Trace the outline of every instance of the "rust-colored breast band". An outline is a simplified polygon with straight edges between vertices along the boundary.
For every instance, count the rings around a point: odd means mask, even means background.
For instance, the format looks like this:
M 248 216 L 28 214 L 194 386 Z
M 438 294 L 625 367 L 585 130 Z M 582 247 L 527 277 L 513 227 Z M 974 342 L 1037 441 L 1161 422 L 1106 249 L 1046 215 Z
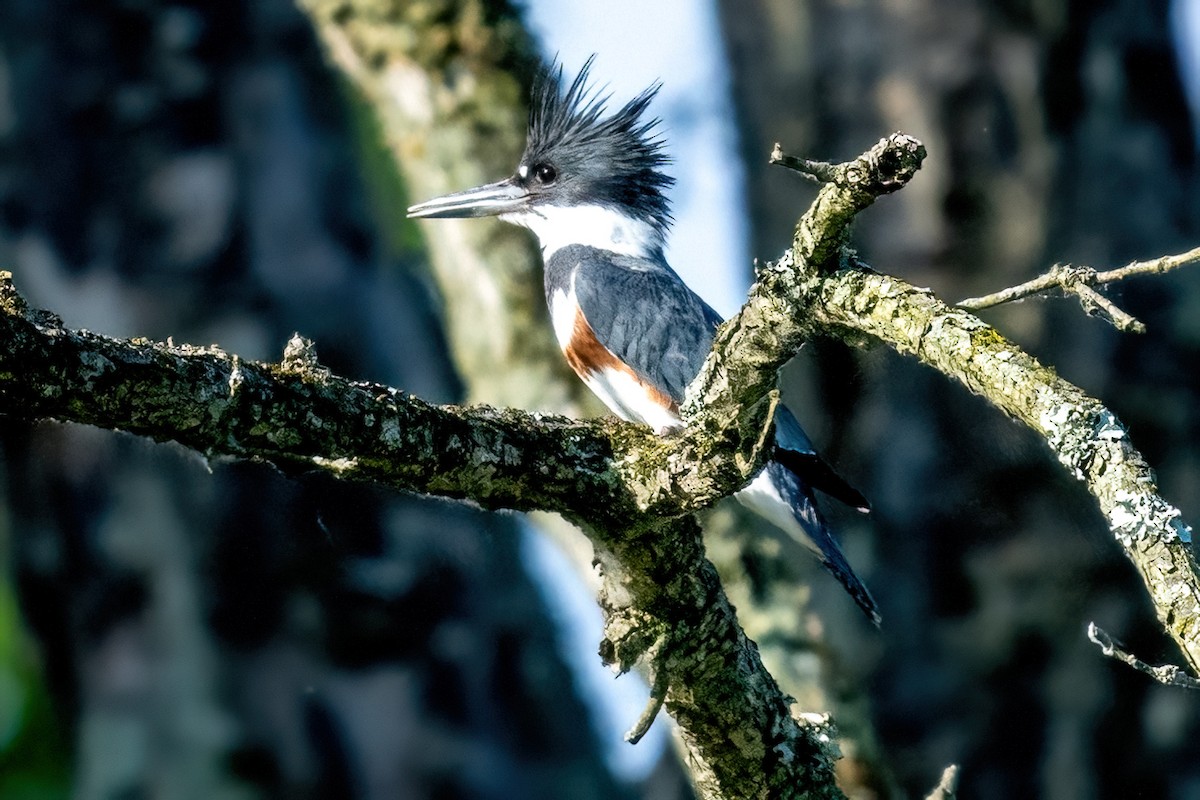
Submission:
M 599 341 L 594 331 L 581 312 L 577 309 L 571 339 L 564 349 L 564 354 L 570 366 L 585 382 L 593 376 L 606 370 L 614 370 L 630 376 L 644 389 L 650 399 L 657 404 L 674 412 L 678 411 L 678 404 L 668 395 L 644 380 L 632 369 L 618 358 Z

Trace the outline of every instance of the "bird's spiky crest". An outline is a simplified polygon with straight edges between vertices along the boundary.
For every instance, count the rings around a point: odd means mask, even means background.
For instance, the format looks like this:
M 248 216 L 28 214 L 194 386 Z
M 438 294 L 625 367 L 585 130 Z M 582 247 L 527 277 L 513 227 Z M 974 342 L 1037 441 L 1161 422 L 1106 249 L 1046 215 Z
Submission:
M 557 164 L 561 173 L 569 170 L 577 176 L 580 190 L 586 188 L 588 198 L 618 206 L 632 207 L 648 215 L 663 233 L 671 222 L 669 204 L 663 191 L 675 181 L 659 170 L 669 162 L 662 139 L 656 135 L 659 119 L 642 120 L 642 115 L 661 88 L 661 83 L 655 82 L 611 115 L 606 115 L 610 95 L 587 84 L 594 59 L 592 55 L 569 85 L 565 85 L 562 65 L 556 61 L 540 72 L 534 84 L 525 155 L 521 162 L 530 166 L 543 161 Z

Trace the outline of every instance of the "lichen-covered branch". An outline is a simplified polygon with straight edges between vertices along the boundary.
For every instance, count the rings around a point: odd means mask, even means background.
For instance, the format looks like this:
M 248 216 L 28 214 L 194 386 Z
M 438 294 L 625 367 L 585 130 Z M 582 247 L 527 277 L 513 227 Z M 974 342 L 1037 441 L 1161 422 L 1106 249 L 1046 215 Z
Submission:
M 1200 661 L 1200 594 L 1188 530 L 1176 510 L 1157 495 L 1149 469 L 1111 413 L 968 313 L 948 307 L 929 292 L 863 268 L 844 246 L 849 221 L 878 196 L 901 187 L 919 167 L 925 149 L 913 138 L 896 133 L 851 163 L 832 166 L 827 183 L 798 225 L 793 246 L 779 261 L 763 266 L 744 309 L 720 330 L 714 350 L 689 392 L 681 434 L 659 439 L 644 428 L 613 421 L 579 422 L 516 411 L 434 406 L 388 388 L 340 379 L 321 367 L 303 341 L 295 339 L 280 365 L 248 363 L 214 349 L 119 341 L 66 329 L 52 315 L 28 309 L 6 274 L 0 275 L 0 414 L 79 421 L 177 441 L 206 454 L 258 458 L 288 469 L 323 468 L 347 478 L 375 481 L 401 489 L 471 499 L 487 507 L 555 509 L 588 528 L 604 578 L 601 604 L 607 614 L 601 656 L 621 670 L 645 659 L 668 710 L 678 722 L 701 797 L 838 797 L 825 727 L 798 719 L 740 628 L 689 514 L 742 486 L 765 459 L 775 375 L 808 336 L 821 332 L 856 342 L 875 338 L 950 375 L 1043 435 L 1060 460 L 1097 498 L 1118 541 L 1143 577 L 1164 626 L 1178 641 L 1193 670 Z
M 1183 253 L 1129 264 L 1120 268 L 1100 272 L 1091 267 L 1056 264 L 1046 273 L 1025 283 L 983 296 L 964 299 L 956 304 L 960 309 L 979 310 L 1056 290 L 1077 296 L 1087 313 L 1102 316 L 1123 332 L 1145 333 L 1144 325 L 1098 292 L 1095 287 L 1143 275 L 1162 274 L 1200 261 L 1200 247 Z
M 815 170 L 826 183 L 811 207 L 798 223 L 792 247 L 778 261 L 762 265 L 746 306 L 720 330 L 716 347 L 690 390 L 685 413 L 720 407 L 722 396 L 751 402 L 774 384 L 776 371 L 809 335 L 829 333 L 854 344 L 875 339 L 942 371 L 1042 435 L 1063 465 L 1086 485 L 1096 498 L 1116 540 L 1142 577 L 1162 625 L 1179 645 L 1193 671 L 1200 671 L 1200 580 L 1191 547 L 1191 532 L 1178 511 L 1157 493 L 1152 472 L 1112 412 L 1005 339 L 999 332 L 964 310 L 951 308 L 928 291 L 867 269 L 843 246 L 846 228 L 853 216 L 879 195 L 900 187 L 919 167 L 925 149 L 911 137 L 894 134 L 851 163 Z M 1167 271 L 1196 258 L 1189 253 L 1126 267 L 1121 276 Z
M 869 334 L 949 375 L 1043 436 L 1061 463 L 1094 494 L 1116 540 L 1142 577 L 1161 623 L 1179 645 L 1193 670 L 1200 668 L 1200 582 L 1190 543 L 1190 528 L 1182 522 L 1180 512 L 1158 495 L 1152 472 L 1112 412 L 1004 338 L 995 329 L 965 311 L 951 308 L 928 291 L 887 276 L 860 269 L 846 269 L 819 280 L 819 300 L 810 307 L 816 321 L 838 330 Z
M 481 407 L 436 406 L 384 386 L 352 382 L 329 373 L 299 337 L 293 338 L 280 364 L 250 363 L 216 348 L 118 340 L 65 328 L 55 316 L 28 308 L 5 271 L 0 282 L 0 414 L 25 419 L 53 418 L 124 430 L 160 441 L 173 440 L 211 457 L 228 456 L 266 461 L 288 471 L 324 470 L 349 479 L 375 482 L 404 490 L 469 499 L 490 508 L 582 510 L 570 496 L 580 489 L 615 508 L 632 503 L 614 471 L 614 452 L 604 424 Z
M 607 616 L 602 655 L 624 671 L 646 656 L 668 710 L 680 724 L 702 797 L 838 797 L 826 731 L 793 718 L 787 698 L 763 667 L 754 644 L 747 640 L 704 552 L 698 527 L 689 512 L 737 490 L 761 464 L 771 398 L 741 417 L 746 433 L 711 437 L 689 431 L 665 440 L 643 427 L 612 420 L 584 422 L 514 410 L 433 405 L 390 388 L 336 377 L 317 362 L 311 344 L 295 336 L 279 364 L 250 363 L 214 348 L 119 340 L 65 328 L 54 315 L 28 308 L 8 273 L 0 273 L 0 414 L 11 419 L 51 418 L 121 429 L 161 441 L 173 440 L 210 457 L 229 456 L 267 461 L 289 471 L 322 469 L 347 479 L 371 481 L 398 489 L 471 500 L 487 508 L 554 509 L 583 525 L 593 541 L 604 579 L 602 601 Z
M 606 619 L 601 654 L 607 662 L 626 670 L 646 655 L 653 685 L 666 688 L 665 707 L 678 724 L 698 793 L 703 798 L 842 798 L 833 778 L 834 751 L 828 727 L 799 719 L 790 712 L 790 702 L 761 664 L 757 648 L 743 633 L 712 564 L 705 558 L 700 528 L 691 517 L 674 520 L 649 535 L 623 537 L 614 548 L 597 547 L 597 561 L 606 579 L 600 600 Z
M 288 470 L 325 470 L 345 479 L 373 482 L 401 490 L 471 500 L 486 508 L 556 511 L 578 519 L 609 526 L 644 516 L 672 518 L 706 507 L 744 485 L 762 459 L 770 417 L 748 414 L 746 438 L 730 434 L 715 441 L 689 431 L 665 441 L 645 428 L 611 419 L 581 421 L 512 409 L 434 405 L 392 388 L 340 378 L 320 365 L 310 342 L 294 336 L 278 365 L 249 362 L 215 348 L 120 340 L 65 328 L 54 315 L 28 308 L 7 271 L 0 276 L 0 414 L 31 419 L 50 418 L 120 429 L 162 441 L 173 440 L 207 455 L 259 459 Z

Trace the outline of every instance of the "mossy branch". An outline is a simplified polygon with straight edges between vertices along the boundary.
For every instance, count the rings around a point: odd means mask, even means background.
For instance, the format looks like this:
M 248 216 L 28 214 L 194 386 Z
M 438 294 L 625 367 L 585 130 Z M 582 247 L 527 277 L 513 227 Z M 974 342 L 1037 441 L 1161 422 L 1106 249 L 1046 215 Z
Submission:
M 66 328 L 55 315 L 29 308 L 7 273 L 0 273 L 0 414 L 12 419 L 54 419 L 90 424 L 183 444 L 209 457 L 238 457 L 271 463 L 288 472 L 322 470 L 348 480 L 368 481 L 402 490 L 469 500 L 487 508 L 556 510 L 581 524 L 593 540 L 604 579 L 601 601 L 606 618 L 603 658 L 623 672 L 647 655 L 666 707 L 679 723 L 706 797 L 838 797 L 826 732 L 792 717 L 788 700 L 761 664 L 755 645 L 747 640 L 705 554 L 692 512 L 738 489 L 760 465 L 772 407 L 771 394 L 718 437 L 690 429 L 664 440 L 643 427 L 614 420 L 580 421 L 513 410 L 433 405 L 392 388 L 342 379 L 318 363 L 312 343 L 294 336 L 278 364 L 245 361 L 216 348 L 116 339 Z
M 816 322 L 835 330 L 870 335 L 948 375 L 1041 435 L 1064 467 L 1087 486 L 1108 521 L 1113 538 L 1139 572 L 1163 626 L 1180 647 L 1194 673 L 1200 666 L 1200 581 L 1191 547 L 1191 532 L 1178 510 L 1158 494 L 1152 471 L 1132 443 L 1125 428 L 1110 410 L 1062 378 L 970 313 L 949 307 L 927 290 L 917 288 L 895 278 L 856 268 L 844 269 L 817 281 L 818 300 L 810 306 Z

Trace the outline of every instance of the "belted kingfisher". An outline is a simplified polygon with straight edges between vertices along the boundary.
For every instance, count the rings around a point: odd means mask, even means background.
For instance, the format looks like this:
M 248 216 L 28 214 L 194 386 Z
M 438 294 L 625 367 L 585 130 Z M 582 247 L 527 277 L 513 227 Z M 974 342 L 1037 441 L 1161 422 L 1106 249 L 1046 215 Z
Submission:
M 540 242 L 544 265 L 544 287 L 554 331 L 567 362 L 587 385 L 619 418 L 644 423 L 662 435 L 680 426 L 679 405 L 710 351 L 720 316 L 687 286 L 666 262 L 663 249 L 671 218 L 664 190 L 674 181 L 660 170 L 668 162 L 656 119 L 641 118 L 662 84 L 654 84 L 609 116 L 606 97 L 587 86 L 592 57 L 565 88 L 561 65 L 542 71 L 534 85 L 525 151 L 513 177 L 410 206 L 409 218 L 494 217 L 530 229 Z M 840 582 L 876 626 L 881 619 L 870 593 L 852 570 L 816 506 L 813 487 L 865 512 L 867 501 L 823 461 L 793 415 L 780 406 L 775 417 L 775 449 L 772 459 L 736 498 L 807 547 Z

